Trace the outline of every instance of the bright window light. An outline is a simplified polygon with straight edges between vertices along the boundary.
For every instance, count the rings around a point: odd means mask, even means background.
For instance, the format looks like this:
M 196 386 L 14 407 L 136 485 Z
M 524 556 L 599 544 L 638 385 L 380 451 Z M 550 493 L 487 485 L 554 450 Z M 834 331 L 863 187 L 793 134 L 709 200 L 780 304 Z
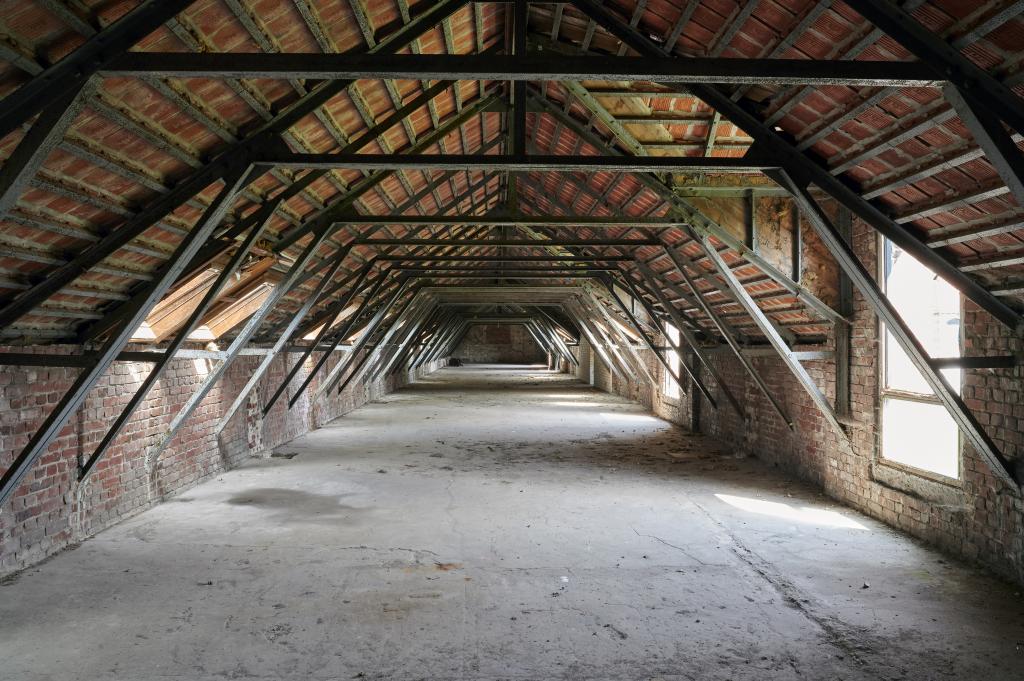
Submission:
M 672 399 L 678 399 L 680 395 L 680 389 L 678 384 L 668 371 L 663 371 L 662 392 L 665 397 Z M 681 363 L 680 358 L 678 353 L 672 350 L 667 350 L 665 352 L 668 364 L 677 377 L 680 373 Z M 665 337 L 671 341 L 671 343 L 678 347 L 680 339 L 680 333 L 678 329 L 669 323 L 665 323 Z
M 885 397 L 882 404 L 882 451 L 885 458 L 952 478 L 957 478 L 959 474 L 959 452 L 957 427 L 943 405 L 895 398 Z
M 951 478 L 959 478 L 959 432 L 952 418 L 888 330 L 883 327 L 881 457 L 885 459 Z M 886 240 L 883 245 L 884 284 L 886 295 L 931 357 L 961 357 L 961 297 L 955 289 L 897 246 Z M 962 377 L 961 369 L 943 369 L 943 375 L 955 391 L 959 393 Z

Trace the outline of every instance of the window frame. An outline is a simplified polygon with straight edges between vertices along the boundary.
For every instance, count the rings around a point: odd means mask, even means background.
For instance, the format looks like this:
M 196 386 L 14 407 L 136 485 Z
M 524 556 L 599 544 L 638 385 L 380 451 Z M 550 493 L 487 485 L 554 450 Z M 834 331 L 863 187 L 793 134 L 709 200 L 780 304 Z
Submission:
M 879 316 L 877 320 L 878 339 L 877 337 L 878 355 L 877 371 L 876 436 L 874 459 L 875 464 L 891 468 L 951 487 L 962 487 L 964 472 L 964 437 L 959 427 L 955 428 L 956 436 L 957 477 L 951 477 L 942 473 L 892 459 L 885 456 L 883 451 L 884 433 L 884 409 L 886 400 L 894 400 L 936 405 L 945 410 L 945 406 L 937 395 L 920 393 L 887 386 L 888 355 L 887 350 L 887 326 Z M 891 258 L 890 254 L 892 245 L 888 238 L 878 234 L 878 281 L 883 294 L 888 298 L 888 282 L 887 269 Z M 962 322 L 963 316 L 963 294 L 958 294 L 961 323 L 959 327 L 959 356 L 963 356 L 964 334 Z M 960 391 L 962 392 L 965 373 L 960 371 Z

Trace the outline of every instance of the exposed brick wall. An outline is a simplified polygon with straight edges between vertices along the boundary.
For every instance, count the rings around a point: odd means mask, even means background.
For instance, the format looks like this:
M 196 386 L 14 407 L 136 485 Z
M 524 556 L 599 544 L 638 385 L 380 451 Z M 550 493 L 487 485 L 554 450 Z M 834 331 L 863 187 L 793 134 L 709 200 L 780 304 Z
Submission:
M 286 406 L 293 386 L 263 419 L 262 406 L 296 360 L 298 355 L 278 356 L 249 399 L 219 435 L 215 432 L 221 417 L 263 357 L 240 356 L 187 422 L 156 463 L 147 462 L 146 450 L 161 439 L 173 417 L 198 387 L 212 366 L 211 360 L 174 360 L 83 484 L 78 482 L 79 464 L 90 456 L 109 425 L 148 374 L 151 364 L 115 362 L 0 512 L 0 575 L 28 566 L 160 501 L 165 496 L 180 492 L 253 456 L 259 456 L 409 381 L 410 376 L 394 376 L 386 381 L 352 384 L 340 395 L 334 393 L 311 406 L 309 396 L 318 387 L 319 377 L 290 411 Z M 0 472 L 10 464 L 75 379 L 77 369 L 1 367 L 0 372 Z M 75 349 L 50 346 L 43 348 L 16 348 L 20 351 L 71 353 Z M 334 353 L 321 377 L 341 359 L 342 353 Z M 314 355 L 293 385 L 305 377 L 318 355 Z M 436 364 L 420 371 L 427 374 Z
M 471 363 L 491 363 L 524 364 L 546 363 L 548 358 L 545 352 L 540 348 L 527 330 L 521 325 L 480 324 L 471 327 L 454 352 L 452 356 Z
M 751 360 L 795 425 L 791 431 L 730 353 L 713 353 L 713 362 L 727 385 L 744 406 L 745 422 L 727 405 L 715 383 L 705 376 L 720 407 L 713 409 L 702 400 L 698 429 L 717 438 L 736 452 L 756 456 L 820 485 L 828 495 L 959 557 L 983 564 L 1007 578 L 1024 584 L 1024 504 L 1020 490 L 999 480 L 968 443 L 963 446 L 963 474 L 959 485 L 944 484 L 878 459 L 879 407 L 879 322 L 863 297 L 855 293 L 851 347 L 849 444 L 835 433 L 782 362 L 774 357 L 761 357 Z M 1024 464 L 1024 369 L 965 371 L 962 397 L 1002 452 L 1020 467 Z M 964 350 L 967 355 L 1006 355 L 1024 351 L 1024 341 L 967 300 L 963 316 Z M 595 386 L 640 401 L 659 415 L 688 427 L 692 424 L 692 391 L 675 402 L 666 401 L 657 391 L 612 377 L 596 358 Z M 854 249 L 870 272 L 876 272 L 878 235 L 865 225 L 854 222 Z M 803 366 L 834 405 L 836 368 L 833 360 L 803 362 Z M 805 271 L 827 272 L 820 260 L 827 257 L 816 246 L 805 249 Z M 581 367 L 576 376 L 588 381 L 589 366 Z M 579 351 L 582 358 L 592 352 L 584 341 Z M 821 284 L 830 289 L 836 285 L 822 274 Z M 659 377 L 664 370 L 650 362 Z

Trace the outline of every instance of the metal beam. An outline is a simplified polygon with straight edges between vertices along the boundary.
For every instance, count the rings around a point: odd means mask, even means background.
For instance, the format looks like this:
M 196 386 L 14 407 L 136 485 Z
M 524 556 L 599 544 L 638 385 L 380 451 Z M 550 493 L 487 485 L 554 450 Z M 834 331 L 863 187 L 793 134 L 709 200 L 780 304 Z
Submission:
M 362 286 L 369 273 L 376 264 L 373 260 L 363 266 L 346 294 L 330 306 L 327 312 L 325 321 L 312 342 L 285 377 L 263 407 L 263 415 L 266 416 L 294 378 L 313 351 L 320 347 L 321 343 L 329 333 L 337 319 L 349 305 L 354 297 L 362 290 Z
M 351 225 L 440 226 L 478 225 L 519 227 L 527 226 L 578 227 L 598 228 L 609 227 L 661 227 L 682 226 L 688 223 L 685 219 L 669 217 L 635 217 L 631 216 L 607 217 L 580 215 L 538 215 L 521 214 L 512 216 L 489 215 L 479 216 L 455 215 L 423 215 L 419 216 L 399 215 L 346 215 L 337 217 L 339 223 Z
M 611 345 L 613 352 L 618 348 L 624 348 L 631 360 L 633 367 L 640 371 L 633 371 L 635 383 L 640 384 L 639 374 L 643 374 L 654 388 L 658 385 L 657 380 L 651 372 L 646 363 L 624 331 L 624 325 L 612 316 L 601 299 L 595 294 L 593 288 L 586 288 L 586 295 L 593 309 L 597 311 L 604 320 L 607 325 L 610 334 L 615 336 L 619 340 L 618 345 Z M 648 340 L 635 321 L 641 340 Z M 653 347 L 653 343 L 649 342 L 647 347 Z
M 366 381 L 371 383 L 388 374 L 392 366 L 404 353 L 407 348 L 407 343 L 419 330 L 425 318 L 435 310 L 423 296 L 411 300 L 409 305 L 404 314 L 395 318 L 387 336 L 378 343 L 375 348 L 376 357 L 368 364 L 366 370 L 362 374 Z M 392 336 L 397 336 L 394 342 L 388 343 Z
M 1011 136 L 1005 129 L 1000 119 L 971 95 L 965 94 L 952 85 L 947 85 L 943 90 L 944 96 L 957 113 L 962 122 L 968 127 L 977 144 L 984 152 L 986 158 L 994 167 L 1014 198 L 1017 206 L 1024 207 L 1024 156 Z M 1019 104 L 1024 107 L 1024 101 Z
M 534 319 L 534 323 L 541 329 L 546 330 L 548 337 L 552 339 L 556 347 L 560 349 L 562 356 L 566 359 L 570 366 L 578 366 L 578 361 L 572 353 L 562 337 L 559 334 L 550 316 L 545 312 L 539 308 L 537 308 L 538 315 Z
M 332 351 L 342 343 L 348 336 L 353 326 L 363 313 L 388 279 L 389 272 L 382 272 L 366 294 L 357 308 L 346 320 L 340 329 L 330 332 L 333 339 L 328 350 L 322 354 L 289 400 L 288 409 L 292 408 L 306 389 L 312 382 L 323 366 L 328 362 Z
M 103 345 L 90 366 L 85 368 L 16 458 L 0 478 L 0 506 L 8 499 L 35 463 L 58 435 L 70 417 L 81 405 L 95 384 L 127 344 L 134 333 L 216 228 L 238 194 L 252 179 L 252 167 L 240 169 L 227 180 L 217 197 L 204 214 L 197 225 L 183 240 L 155 279 L 148 285 L 144 295 L 137 298 L 133 314 L 127 317 Z
M 755 322 L 788 368 L 801 384 L 827 421 L 831 424 L 843 441 L 849 441 L 845 431 L 837 419 L 831 405 L 806 371 L 754 301 L 706 238 L 698 241 L 700 245 L 732 290 L 743 308 Z M 786 424 L 793 430 L 794 426 L 791 421 Z
M 412 362 L 423 346 L 423 339 L 434 326 L 435 321 L 446 312 L 435 306 L 424 315 L 414 334 L 409 335 L 405 344 L 393 359 L 391 363 L 395 368 L 385 375 L 393 374 L 401 367 L 407 371 L 411 369 Z
M 653 340 L 642 327 L 632 312 L 625 305 L 614 289 L 610 280 L 603 279 L 605 286 L 619 307 L 631 322 L 661 365 L 677 385 L 682 393 L 688 393 L 678 372 L 672 368 L 666 357 L 658 349 Z M 718 404 L 707 387 L 684 362 L 680 361 L 680 365 L 687 373 L 693 383 L 715 409 Z M 651 321 L 657 324 L 658 319 L 653 310 L 642 297 L 636 289 L 631 280 L 627 276 L 625 280 L 632 293 L 645 309 Z M 659 331 L 682 361 L 681 348 L 659 328 Z
M 410 273 L 479 274 L 500 277 L 504 274 L 512 275 L 517 274 L 546 274 L 555 276 L 561 274 L 586 274 L 609 273 L 619 271 L 612 267 L 597 267 L 585 266 L 581 267 L 567 266 L 521 266 L 500 270 L 490 266 L 476 267 L 470 265 L 466 266 L 424 265 L 413 266 L 407 265 L 400 265 L 395 268 Z
M 732 100 L 728 92 L 718 87 L 700 84 L 687 86 L 691 92 L 754 138 L 761 154 L 783 164 L 803 187 L 812 182 L 874 228 L 924 264 L 1004 324 L 1015 330 L 1024 327 L 1020 315 L 979 283 L 959 270 L 954 263 L 930 249 L 919 237 L 895 223 L 885 211 L 860 196 L 843 181 L 835 177 L 822 165 L 796 149 L 758 116 Z M 634 29 L 597 0 L 573 0 L 574 5 L 642 55 L 659 56 L 664 54 L 662 48 Z M 857 4 L 888 5 L 874 0 L 858 0 Z
M 741 405 L 724 381 L 717 369 L 706 354 L 698 340 L 688 326 L 687 321 L 663 293 L 658 283 L 656 274 L 648 267 L 638 260 L 637 264 L 642 278 L 648 283 L 647 287 L 670 318 L 682 337 L 690 347 L 695 356 L 707 369 L 716 382 L 730 404 L 742 420 L 746 421 L 746 416 Z M 696 387 L 702 385 L 697 370 L 691 367 L 685 367 Z M 685 366 L 684 357 L 680 354 L 680 363 Z M 627 276 L 626 280 L 632 287 L 632 281 Z M 638 299 L 644 300 L 637 294 Z
M 958 48 L 954 47 L 918 22 L 912 15 L 888 0 L 848 0 L 846 4 L 898 42 L 923 63 L 931 64 L 936 71 L 963 91 L 968 92 L 987 110 L 1004 121 L 1019 132 L 1024 133 L 1024 102 L 1014 92 L 968 58 Z
M 1024 365 L 1024 354 L 1019 353 L 1015 355 L 999 356 L 962 357 L 930 358 L 930 365 L 938 370 L 950 368 L 971 369 L 1009 369 Z
M 270 351 L 250 374 L 246 383 L 236 396 L 233 402 L 224 413 L 216 429 L 216 433 L 220 433 L 245 401 L 264 375 L 278 354 L 292 339 L 293 335 L 308 313 L 319 299 L 326 285 L 333 280 L 335 275 L 341 267 L 352 247 L 348 246 L 340 250 L 333 258 L 331 264 L 315 289 L 305 300 L 303 304 L 292 317 L 289 323 L 282 331 Z
M 408 363 L 409 370 L 416 370 L 429 356 L 432 352 L 435 345 L 442 334 L 446 333 L 456 315 L 453 310 L 440 309 L 429 329 L 425 330 L 422 345 L 413 354 Z
M 599 278 L 601 274 L 591 273 L 575 273 L 571 272 L 557 273 L 530 273 L 514 274 L 508 273 L 504 270 L 495 270 L 491 272 L 481 274 L 477 273 L 430 273 L 424 272 L 411 274 L 412 278 L 423 279 L 450 279 L 463 280 L 483 279 L 487 280 L 496 279 L 513 279 L 522 280 L 545 279 L 549 280 L 558 279 L 592 279 Z
M 122 77 L 145 75 L 178 78 L 248 79 L 385 80 L 566 81 L 635 81 L 681 83 L 758 84 L 791 84 L 795 85 L 935 87 L 945 79 L 928 63 L 885 61 L 844 61 L 793 59 L 739 59 L 691 57 L 604 57 L 598 60 L 585 56 L 559 56 L 556 60 L 545 54 L 503 55 L 397 54 L 382 60 L 374 55 L 293 53 L 180 53 L 132 52 L 120 56 L 104 67 L 104 75 Z
M 353 347 L 351 353 L 334 367 L 314 395 L 313 400 L 331 391 L 351 362 L 364 349 L 370 338 L 385 317 L 387 313 L 403 294 L 410 281 L 408 277 L 401 277 L 395 291 L 388 297 L 387 301 L 380 305 Z M 371 353 L 365 353 L 359 360 L 353 372 L 358 371 L 368 358 Z M 300 394 L 298 391 L 289 403 L 291 407 Z
M 259 211 L 263 219 L 253 227 L 227 263 L 164 351 L 163 357 L 156 363 L 141 385 L 115 420 L 79 471 L 79 480 L 84 479 L 109 446 L 118 435 L 160 377 L 181 346 L 186 342 L 216 299 L 248 255 L 252 247 L 263 234 L 272 217 L 277 204 L 270 201 Z
M 613 374 L 617 374 L 621 379 L 626 380 L 632 379 L 634 383 L 640 384 L 636 371 L 622 355 L 617 344 L 613 342 L 602 325 L 595 320 L 598 315 L 592 307 L 595 303 L 580 295 L 577 299 L 579 310 L 577 317 L 578 323 L 590 325 L 591 331 L 596 339 L 595 347 L 604 348 L 607 352 L 605 359 Z
M 273 289 L 258 309 L 247 321 L 226 350 L 224 360 L 206 376 L 203 382 L 174 417 L 164 437 L 147 452 L 147 464 L 154 473 L 161 454 L 197 407 L 225 373 L 262 324 L 266 318 L 309 266 L 317 251 L 330 236 L 331 230 L 325 229 L 318 232 L 295 260 L 282 280 Z M 317 296 L 317 291 L 309 297 L 311 307 Z M 305 303 L 300 310 L 309 310 Z M 325 277 L 321 283 L 327 283 Z
M 805 213 L 824 244 L 836 259 L 840 267 L 858 289 L 928 384 L 980 456 L 986 460 L 994 472 L 1006 481 L 1019 484 L 1012 464 L 1004 457 L 942 374 L 931 363 L 931 359 L 921 344 L 851 248 L 814 199 L 806 190 L 797 184 L 783 171 L 776 175 L 777 181 L 791 192 Z
M 388 170 L 405 169 L 428 170 L 465 170 L 563 172 L 655 172 L 754 173 L 780 167 L 775 161 L 757 158 L 715 157 L 710 158 L 667 156 L 658 157 L 537 155 L 519 156 L 513 155 L 397 154 L 298 153 L 268 150 L 256 155 L 258 163 L 301 170 L 331 168 L 349 168 L 367 170 Z
M 630 260 L 631 256 L 595 256 L 591 257 L 575 256 L 508 256 L 452 255 L 421 255 L 415 256 L 397 255 L 379 256 L 378 260 L 384 262 L 398 262 L 451 261 L 494 262 L 610 262 Z
M 31 117 L 67 97 L 82 86 L 91 76 L 127 51 L 137 43 L 192 4 L 195 0 L 143 0 L 119 19 L 88 38 L 73 51 L 6 96 L 0 109 L 0 140 L 28 121 Z
M 362 377 L 366 371 L 381 355 L 392 336 L 401 327 L 399 323 L 419 297 L 420 290 L 416 290 L 408 297 L 388 323 L 383 336 L 371 351 L 364 352 L 353 369 L 337 388 L 336 393 L 341 394 L 348 385 Z M 407 279 L 399 286 L 392 298 L 385 304 L 363 332 L 353 351 L 352 356 L 357 356 L 360 348 L 364 347 L 386 319 L 387 313 L 405 292 L 406 287 L 411 280 Z M 328 381 L 323 389 L 318 392 L 318 396 L 329 393 L 333 388 L 335 381 Z
M 789 276 L 757 253 L 754 249 L 748 248 L 728 230 L 706 216 L 691 203 L 681 197 L 652 174 L 636 174 L 637 179 L 671 205 L 673 213 L 681 215 L 685 226 L 689 225 L 703 234 L 710 234 L 728 246 L 774 281 L 798 298 L 823 319 L 839 323 L 849 323 L 845 319 L 804 287 L 791 280 Z M 549 113 L 575 132 L 579 136 L 605 153 L 614 153 L 614 149 L 610 148 L 602 139 L 574 119 L 544 100 L 534 99 Z
M 643 247 L 660 246 L 660 241 L 649 239 L 619 239 L 615 240 L 585 239 L 559 239 L 550 241 L 537 239 L 469 239 L 461 240 L 457 238 L 436 239 L 409 238 L 411 239 L 357 239 L 354 245 L 411 246 L 502 247 L 614 247 L 618 248 L 629 247 Z
M 92 80 L 80 81 L 59 100 L 54 102 L 42 112 L 0 169 L 0 217 L 6 215 L 17 203 L 20 196 L 54 148 L 60 144 L 66 132 L 84 106 L 95 84 Z
M 849 326 L 844 325 L 835 329 L 835 367 L 836 371 L 835 386 L 836 393 L 835 400 L 836 412 L 840 418 L 849 418 L 852 413 L 851 398 L 852 347 L 853 331 Z M 838 273 L 838 302 L 839 312 L 849 318 L 853 318 L 854 311 L 853 283 L 841 268 Z M 852 217 L 849 210 L 844 207 L 839 207 L 836 226 L 839 235 L 848 245 L 852 245 Z
M 357 199 L 369 189 L 378 185 L 391 175 L 387 172 L 379 172 L 368 176 L 351 187 L 348 193 L 301 224 L 282 233 L 280 238 L 275 245 L 275 251 L 280 252 L 289 247 L 311 231 L 318 229 L 326 223 L 337 221 L 346 212 L 350 212 Z M 494 97 L 487 95 L 444 122 L 441 126 L 420 137 L 405 151 L 410 154 L 419 153 L 437 143 L 450 133 L 459 129 L 466 121 L 482 112 L 488 104 L 499 100 Z M 500 141 L 496 139 L 483 145 L 478 153 L 484 155 Z M 425 195 L 434 187 L 431 185 L 425 188 Z
M 254 130 L 250 135 L 227 148 L 210 162 L 177 184 L 173 190 L 161 196 L 125 223 L 82 251 L 70 261 L 47 273 L 46 277 L 14 298 L 0 310 L 0 329 L 4 329 L 25 314 L 154 225 L 177 208 L 229 173 L 231 169 L 247 162 L 251 155 L 271 142 L 278 142 L 281 134 L 350 86 L 355 81 L 333 80 L 311 88 L 307 94 L 285 106 L 272 118 Z M 389 53 L 401 48 L 408 42 L 467 4 L 469 0 L 441 0 L 408 23 L 400 27 L 369 51 L 374 54 Z M 153 0 L 143 3 L 148 7 L 160 6 L 161 12 L 178 5 L 187 6 L 188 2 Z M 7 97 L 3 111 L 22 113 L 15 105 L 16 100 Z M 243 219 L 234 227 L 240 233 L 252 226 Z M 366 144 L 361 136 L 354 147 L 344 147 L 350 151 L 357 151 Z M 75 60 L 64 59 L 56 65 L 62 67 L 68 64 L 75 68 Z M 0 135 L 3 135 L 3 113 L 0 113 Z M 104 42 L 105 31 L 93 38 Z M 315 229 L 302 229 L 299 237 Z M 82 67 L 91 72 L 94 67 Z
M 511 154 L 518 156 L 525 156 L 527 143 L 527 109 L 526 80 L 518 79 L 513 81 L 512 90 L 512 103 L 514 118 L 512 125 L 512 143 Z M 527 32 L 529 4 L 526 0 L 515 0 L 513 11 L 513 61 L 518 62 L 529 57 L 526 51 L 527 45 Z

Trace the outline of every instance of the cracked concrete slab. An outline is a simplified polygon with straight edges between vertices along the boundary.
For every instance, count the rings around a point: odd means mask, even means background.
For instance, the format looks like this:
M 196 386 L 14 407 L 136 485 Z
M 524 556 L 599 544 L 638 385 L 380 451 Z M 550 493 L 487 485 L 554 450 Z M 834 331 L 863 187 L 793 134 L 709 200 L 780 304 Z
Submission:
M 755 460 L 741 459 L 646 413 L 642 408 L 554 373 L 526 368 L 471 366 L 444 370 L 282 447 L 295 457 L 260 459 L 169 500 L 0 586 L 0 643 L 6 679 L 355 679 L 733 679 L 1019 679 L 1024 656 L 1024 601 L 1014 588 L 949 559 L 862 515 L 840 506 Z

